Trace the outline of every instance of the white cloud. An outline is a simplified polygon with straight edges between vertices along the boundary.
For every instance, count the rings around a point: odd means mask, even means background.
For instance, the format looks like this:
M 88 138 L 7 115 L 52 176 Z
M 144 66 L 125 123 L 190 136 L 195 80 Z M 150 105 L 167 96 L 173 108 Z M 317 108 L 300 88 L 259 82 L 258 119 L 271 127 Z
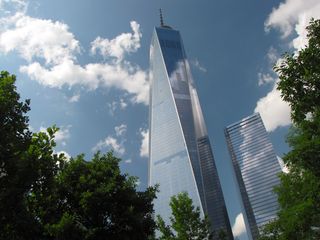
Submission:
M 70 98 L 69 97 L 69 102 L 74 103 L 74 102 L 78 102 L 80 98 L 80 94 L 78 93 L 74 95 Z
M 56 152 L 53 152 L 59 156 L 60 154 L 64 154 L 66 161 L 69 161 L 71 157 L 66 151 L 60 151 Z
M 128 105 L 126 101 L 122 98 L 121 97 L 120 102 L 119 104 L 121 109 L 125 109 Z
M 89 90 L 94 90 L 99 87 L 116 88 L 129 93 L 131 102 L 148 104 L 148 92 L 149 86 L 147 78 L 147 73 L 138 66 L 124 60 L 125 54 L 135 52 L 140 46 L 141 33 L 139 24 L 134 21 L 130 22 L 133 33 L 122 33 L 112 39 L 106 39 L 98 38 L 92 42 L 92 52 L 99 51 L 105 59 L 109 58 L 112 59 L 116 58 L 116 61 L 90 63 L 83 65 L 77 64 L 77 56 L 80 52 L 81 47 L 79 42 L 70 31 L 67 24 L 56 21 L 31 17 L 20 11 L 13 15 L 0 18 L 0 52 L 7 54 L 11 52 L 16 52 L 29 63 L 20 67 L 20 71 L 26 74 L 32 79 L 45 86 L 59 88 L 63 86 L 72 87 L 79 84 Z M 124 101 L 120 106 L 125 107 Z
M 292 44 L 293 47 L 298 50 L 304 47 L 307 43 L 306 32 L 305 28 L 309 22 L 312 17 L 316 19 L 320 17 L 320 0 L 287 0 L 283 3 L 279 4 L 278 8 L 274 8 L 265 23 L 266 30 L 269 30 L 271 28 L 275 28 L 279 29 L 282 34 L 282 38 L 285 38 L 292 34 L 294 29 L 297 36 L 293 41 Z
M 122 143 L 119 143 L 116 138 L 112 137 L 113 136 L 109 136 L 103 140 L 99 141 L 92 149 L 92 151 L 102 150 L 102 149 L 106 148 L 110 148 L 116 152 L 117 153 L 121 155 L 123 155 L 125 153 L 125 149 Z
M 267 56 L 269 63 L 273 65 L 276 63 L 279 57 L 279 54 L 277 50 L 272 46 L 271 46 L 268 51 Z
M 107 105 L 109 109 L 109 114 L 112 116 L 114 116 L 116 110 L 118 105 L 118 102 L 114 101 L 110 103 L 107 103 Z
M 121 109 L 122 110 L 127 109 L 125 108 L 129 105 L 128 104 L 122 97 L 119 102 L 117 101 L 112 101 L 111 103 L 107 103 L 107 106 L 109 110 L 109 114 L 113 117 L 117 109 Z
M 312 17 L 316 19 L 320 17 L 320 0 L 285 0 L 285 2 L 281 3 L 278 7 L 273 9 L 265 23 L 265 26 L 267 31 L 272 28 L 279 29 L 282 34 L 282 38 L 287 41 L 288 45 L 294 48 L 296 52 L 307 46 L 307 33 L 305 29 Z M 281 99 L 280 93 L 276 88 L 277 85 L 275 81 L 274 88 L 264 97 L 258 100 L 256 105 L 255 112 L 259 111 L 268 131 L 272 131 L 279 127 L 291 124 L 290 115 L 290 106 Z M 276 79 L 271 76 L 273 75 L 264 74 L 266 75 L 261 74 L 259 77 L 259 85 L 267 82 L 271 82 Z M 267 56 L 269 60 L 274 62 L 278 55 L 275 49 L 271 46 Z M 277 65 L 281 63 L 282 59 L 278 57 Z
M 140 39 L 142 35 L 140 31 L 140 26 L 136 21 L 131 21 L 130 23 L 133 33 L 123 33 L 119 35 L 115 38 L 110 40 L 105 38 L 97 37 L 91 44 L 91 53 L 94 54 L 98 52 L 105 58 L 112 57 L 116 58 L 116 61 L 122 61 L 126 53 L 136 52 L 139 47 L 140 49 Z
M 140 156 L 143 157 L 148 157 L 149 149 L 149 131 L 147 128 L 146 130 L 140 129 L 140 133 L 142 137 L 142 140 L 140 150 Z
M 259 83 L 258 81 L 259 86 L 263 85 L 264 84 L 273 83 L 275 82 L 275 78 L 269 73 L 258 73 L 258 77 Z
M 17 12 L 25 12 L 27 8 L 28 4 L 29 3 L 25 0 L 0 0 L 0 15 L 11 15 Z
M 131 101 L 134 103 L 141 103 L 148 104 L 148 91 L 149 87 L 146 73 L 137 66 L 133 66 L 128 63 L 117 65 L 105 63 L 98 63 L 88 64 L 83 67 L 77 64 L 71 59 L 66 59 L 55 66 L 48 68 L 44 67 L 38 62 L 34 62 L 26 66 L 22 66 L 20 69 L 21 72 L 26 74 L 31 78 L 46 86 L 61 88 L 64 84 L 71 87 L 75 85 L 81 85 L 86 87 L 91 90 L 93 90 L 101 86 L 110 88 L 114 87 L 125 91 L 132 95 Z
M 70 125 L 66 127 L 61 127 L 57 133 L 55 135 L 55 140 L 58 142 L 62 142 L 70 138 L 70 132 L 69 130 L 71 126 Z
M 35 58 L 43 58 L 47 64 L 56 64 L 67 59 L 73 59 L 74 57 L 73 52 L 80 52 L 79 42 L 75 39 L 73 34 L 69 32 L 68 26 L 65 24 L 57 21 L 55 22 L 48 20 L 33 18 L 20 13 L 18 13 L 12 17 L 15 21 L 11 27 L 2 33 L 0 35 L 0 51 L 7 53 L 13 51 L 17 51 L 21 57 L 29 61 Z
M 127 125 L 123 124 L 119 125 L 114 128 L 116 135 L 119 138 L 114 137 L 111 135 L 108 136 L 104 139 L 99 141 L 92 149 L 93 152 L 107 148 L 110 150 L 112 149 L 113 150 L 120 155 L 122 155 L 125 153 L 125 149 L 124 144 L 126 142 L 126 138 L 125 140 L 124 136 L 127 130 Z
M 114 128 L 117 136 L 122 136 L 126 133 L 127 129 L 127 125 L 123 124 L 122 124 L 118 126 L 117 126 Z
M 124 162 L 128 164 L 132 163 L 132 159 L 128 159 L 124 161 Z
M 232 230 L 234 237 L 238 237 L 242 234 L 246 232 L 245 224 L 244 221 L 242 213 L 238 214 L 235 220 L 235 222 L 233 226 L 232 225 Z
M 274 131 L 277 127 L 284 126 L 291 124 L 290 113 L 290 107 L 287 103 L 283 101 L 280 95 L 280 92 L 276 89 L 277 85 L 278 84 L 275 84 L 271 92 L 270 92 L 264 97 L 258 100 L 254 112 L 259 112 L 262 118 L 265 125 L 267 131 L 269 132 Z
M 279 164 L 283 173 L 289 173 L 289 169 L 288 168 L 285 164 L 283 160 L 283 159 L 278 156 L 276 156 Z
M 258 75 L 258 82 L 259 86 L 266 84 L 275 83 L 277 79 L 277 77 L 273 70 L 271 68 L 269 71 L 265 73 L 263 72 L 259 72 Z M 270 67 L 272 68 L 275 64 L 279 64 L 281 59 L 277 50 L 272 45 L 269 49 L 267 54 L 266 57 L 268 61 Z
M 63 144 L 61 145 L 66 146 L 66 140 L 70 138 L 70 131 L 69 129 L 73 126 L 69 125 L 67 126 L 62 126 L 60 127 L 58 132 L 55 133 L 55 141 L 58 143 Z M 41 132 L 47 132 L 47 129 L 45 127 L 41 126 L 39 130 Z
M 202 72 L 207 72 L 207 69 L 201 65 L 198 59 L 194 59 L 196 60 L 192 60 L 191 63 L 192 65 Z

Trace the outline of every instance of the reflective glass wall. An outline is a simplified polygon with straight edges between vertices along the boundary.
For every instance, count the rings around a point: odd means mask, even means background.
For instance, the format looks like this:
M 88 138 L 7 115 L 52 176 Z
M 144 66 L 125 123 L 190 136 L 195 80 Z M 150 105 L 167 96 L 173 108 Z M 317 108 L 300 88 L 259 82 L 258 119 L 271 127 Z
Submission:
M 233 239 L 220 184 L 204 122 L 198 97 L 193 83 L 189 66 L 183 47 L 182 41 L 179 32 L 167 27 L 161 27 L 155 29 L 151 46 L 150 55 L 151 73 L 150 78 L 151 82 L 150 97 L 151 102 L 150 107 L 149 181 L 149 185 L 160 184 L 160 191 L 155 202 L 155 211 L 168 221 L 171 211 L 169 205 L 170 197 L 184 191 L 188 192 L 195 205 L 200 207 L 202 213 L 207 213 L 217 234 L 221 229 L 227 233 L 228 239 Z
M 169 218 L 171 215 L 171 211 L 169 204 L 171 196 L 176 195 L 181 192 L 186 191 L 192 199 L 194 204 L 200 208 L 203 215 L 203 210 L 198 189 L 187 146 L 186 141 L 181 124 L 171 85 L 170 74 L 167 69 L 163 56 L 162 50 L 156 29 L 153 37 L 150 54 L 151 70 L 151 82 L 150 125 L 150 136 L 149 167 L 149 185 L 159 184 L 160 188 L 155 201 L 155 212 L 163 217 L 165 221 L 169 222 Z M 173 54 L 182 60 L 182 51 L 174 50 Z M 173 32 L 174 36 L 178 36 L 175 30 L 169 30 Z M 174 69 L 172 67 L 171 73 Z
M 276 217 L 276 214 L 279 208 L 276 194 L 273 192 L 273 188 L 281 182 L 277 175 L 282 171 L 261 118 L 259 114 L 255 114 L 229 126 L 225 130 L 225 134 L 229 151 L 231 156 L 241 195 L 253 238 L 257 239 L 259 235 L 259 228 Z

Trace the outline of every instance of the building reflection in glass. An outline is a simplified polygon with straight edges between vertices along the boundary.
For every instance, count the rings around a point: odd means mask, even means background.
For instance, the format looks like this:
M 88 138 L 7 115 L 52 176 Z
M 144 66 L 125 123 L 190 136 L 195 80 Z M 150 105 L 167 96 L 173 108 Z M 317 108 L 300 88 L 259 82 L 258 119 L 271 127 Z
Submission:
M 229 151 L 231 157 L 241 196 L 247 220 L 253 239 L 257 239 L 259 235 L 259 229 L 268 222 L 276 218 L 279 207 L 277 199 L 277 195 L 272 191 L 280 182 L 278 175 L 281 171 L 281 167 L 279 163 L 261 118 L 259 114 L 254 114 L 225 128 L 225 134 Z
M 220 229 L 225 231 L 229 239 L 233 239 L 221 187 L 200 105 L 196 89 L 193 82 L 189 65 L 183 46 L 182 40 L 179 32 L 167 26 L 155 27 L 150 50 L 150 81 L 151 85 L 150 92 L 150 124 L 149 147 L 149 185 L 160 184 L 160 190 L 154 203 L 156 216 L 159 213 L 168 224 L 171 211 L 169 204 L 171 196 L 176 195 L 181 192 L 186 191 L 192 199 L 194 204 L 200 207 L 202 215 L 208 214 L 213 229 L 217 234 Z

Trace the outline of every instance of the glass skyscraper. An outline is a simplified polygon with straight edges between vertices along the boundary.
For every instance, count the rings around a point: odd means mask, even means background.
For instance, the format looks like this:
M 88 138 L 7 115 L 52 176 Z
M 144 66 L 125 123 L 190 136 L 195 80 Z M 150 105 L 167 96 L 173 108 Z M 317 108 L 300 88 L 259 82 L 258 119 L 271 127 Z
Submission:
M 232 161 L 240 192 L 245 212 L 251 233 L 253 239 L 258 239 L 260 228 L 272 219 L 276 218 L 279 205 L 278 206 L 277 196 L 273 191 L 274 186 L 278 185 L 280 182 L 278 175 L 281 171 L 281 168 L 261 118 L 259 114 L 254 114 L 226 127 L 225 134 L 229 151 Z
M 197 93 L 195 88 L 179 31 L 163 24 L 154 30 L 150 51 L 150 63 L 151 67 L 150 76 L 151 85 L 150 92 L 150 121 L 149 152 L 149 185 L 159 184 L 159 192 L 154 203 L 155 213 L 160 215 L 168 224 L 171 211 L 169 204 L 171 196 L 185 191 L 193 201 L 194 205 L 199 206 L 202 215 L 208 214 L 213 230 L 217 233 L 221 230 L 225 231 L 229 239 L 233 239 L 221 187 L 200 105 Z

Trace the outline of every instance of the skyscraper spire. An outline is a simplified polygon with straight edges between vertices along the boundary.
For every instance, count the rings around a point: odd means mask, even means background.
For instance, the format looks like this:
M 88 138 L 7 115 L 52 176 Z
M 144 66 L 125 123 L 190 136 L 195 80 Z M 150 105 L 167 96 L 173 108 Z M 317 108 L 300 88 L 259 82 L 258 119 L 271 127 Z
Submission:
M 160 26 L 163 27 L 164 25 L 163 17 L 162 10 L 161 8 L 159 9 L 160 13 Z

